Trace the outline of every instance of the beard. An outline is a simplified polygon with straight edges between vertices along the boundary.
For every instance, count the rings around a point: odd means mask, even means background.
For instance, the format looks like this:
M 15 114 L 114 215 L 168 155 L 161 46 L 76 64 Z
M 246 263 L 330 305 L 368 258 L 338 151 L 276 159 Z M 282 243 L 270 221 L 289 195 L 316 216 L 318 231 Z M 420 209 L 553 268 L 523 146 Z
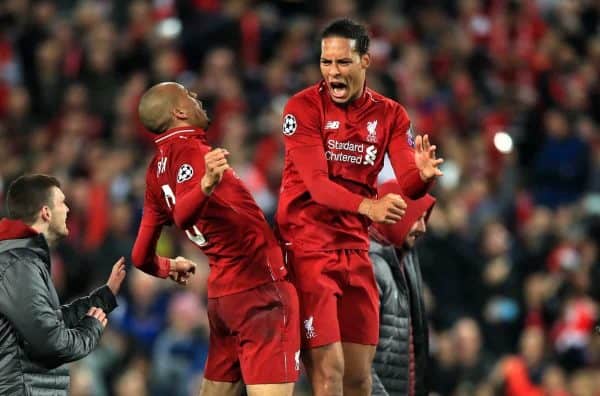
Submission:
M 59 242 L 64 239 L 69 235 L 69 231 L 65 223 L 61 225 L 50 225 L 46 237 L 47 241 L 50 246 L 54 246 Z

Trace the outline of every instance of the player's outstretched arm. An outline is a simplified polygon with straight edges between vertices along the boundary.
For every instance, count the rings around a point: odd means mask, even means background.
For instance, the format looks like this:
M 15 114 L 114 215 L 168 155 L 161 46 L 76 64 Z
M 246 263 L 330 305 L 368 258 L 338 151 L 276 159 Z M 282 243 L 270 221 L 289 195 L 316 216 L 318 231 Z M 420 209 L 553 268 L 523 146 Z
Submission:
M 169 274 L 170 268 L 169 259 L 156 255 L 156 245 L 161 233 L 161 226 L 157 225 L 145 214 L 142 218 L 137 237 L 132 250 L 131 257 L 134 266 L 146 273 L 161 278 L 166 278 Z
M 310 145 L 295 147 L 289 150 L 289 155 L 306 187 L 314 201 L 320 204 L 334 209 L 352 212 L 358 212 L 359 204 L 366 198 L 350 191 L 329 179 L 327 163 L 322 144 L 317 145 Z
M 225 173 L 230 167 L 226 158 L 229 154 L 227 150 L 221 148 L 217 148 L 203 155 L 204 160 L 199 159 L 197 152 L 187 151 L 186 164 L 192 164 L 193 168 L 204 169 L 204 173 L 198 182 L 196 178 L 186 182 L 191 184 L 192 188 L 182 189 L 183 184 L 176 189 L 175 194 L 175 199 L 176 203 L 173 209 L 173 219 L 178 228 L 182 229 L 186 229 L 192 226 L 200 215 L 204 206 L 215 188 L 221 181 Z
M 360 213 L 366 216 L 374 222 L 389 224 L 394 224 L 404 216 L 407 205 L 400 195 L 390 193 L 377 200 L 368 199 L 364 199 L 359 206 L 359 213 Z
M 430 145 L 428 136 L 423 137 L 419 136 L 412 138 L 412 131 L 409 129 L 406 133 L 398 134 L 392 137 L 388 151 L 395 175 L 405 194 L 412 199 L 417 199 L 424 195 L 430 187 L 435 178 L 442 175 L 439 166 L 444 160 L 436 158 L 436 146 Z
M 321 146 L 307 146 L 291 149 L 289 154 L 313 199 L 320 204 L 334 209 L 360 213 L 368 217 L 373 221 L 393 224 L 403 216 L 407 205 L 399 195 L 389 194 L 382 198 L 377 200 L 370 199 L 354 193 L 329 179 L 326 160 Z

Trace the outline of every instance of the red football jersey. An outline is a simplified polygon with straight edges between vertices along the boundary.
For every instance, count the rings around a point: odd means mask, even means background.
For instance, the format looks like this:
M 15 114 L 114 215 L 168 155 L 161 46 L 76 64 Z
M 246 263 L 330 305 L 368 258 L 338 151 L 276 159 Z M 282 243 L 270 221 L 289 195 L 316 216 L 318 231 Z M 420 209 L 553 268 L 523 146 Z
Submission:
M 164 277 L 168 276 L 168 260 L 161 260 L 155 254 L 156 241 L 163 225 L 176 224 L 207 255 L 211 269 L 208 280 L 208 296 L 212 298 L 240 292 L 274 280 L 283 279 L 286 273 L 280 248 L 262 212 L 247 189 L 233 171 L 227 171 L 210 196 L 203 195 L 200 182 L 205 172 L 204 156 L 210 149 L 205 140 L 205 132 L 199 129 L 186 127 L 171 129 L 156 138 L 157 152 L 149 166 L 146 177 L 146 192 L 142 222 L 132 255 L 134 264 L 141 269 L 154 275 Z
M 277 216 L 278 229 L 283 239 L 303 250 L 368 249 L 368 218 L 357 213 L 360 202 L 366 197 L 375 197 L 377 176 L 382 168 L 385 153 L 389 154 L 397 179 L 408 197 L 418 198 L 427 191 L 428 185 L 421 180 L 414 158 L 414 139 L 409 118 L 404 108 L 396 102 L 365 87 L 362 96 L 347 105 L 339 105 L 331 100 L 326 86 L 323 81 L 296 94 L 288 101 L 283 114 L 283 129 L 286 150 L 283 177 Z

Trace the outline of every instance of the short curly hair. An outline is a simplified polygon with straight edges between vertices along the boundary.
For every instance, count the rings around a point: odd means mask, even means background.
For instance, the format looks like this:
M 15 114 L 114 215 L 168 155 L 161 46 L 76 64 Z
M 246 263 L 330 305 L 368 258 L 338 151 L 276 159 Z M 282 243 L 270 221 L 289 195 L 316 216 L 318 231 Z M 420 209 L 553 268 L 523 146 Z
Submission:
M 324 29 L 321 35 L 321 39 L 332 37 L 340 37 L 355 40 L 355 49 L 361 56 L 367 53 L 369 49 L 370 39 L 367 30 L 365 26 L 350 19 L 345 18 L 343 19 L 335 20 Z

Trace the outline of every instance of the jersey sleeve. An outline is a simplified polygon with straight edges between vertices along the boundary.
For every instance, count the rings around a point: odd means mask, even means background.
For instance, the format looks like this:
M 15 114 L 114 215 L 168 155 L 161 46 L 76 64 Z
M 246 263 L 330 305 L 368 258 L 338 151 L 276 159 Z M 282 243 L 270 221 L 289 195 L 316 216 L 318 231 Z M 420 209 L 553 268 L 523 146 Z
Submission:
M 338 210 L 357 212 L 360 204 L 365 197 L 351 192 L 329 179 L 328 167 L 320 129 L 320 123 L 319 102 L 304 95 L 299 97 L 294 97 L 288 102 L 284 111 L 283 122 L 283 130 L 286 152 L 314 201 L 322 205 Z
M 415 162 L 414 155 L 414 136 L 411 123 L 405 109 L 401 106 L 397 104 L 390 141 L 388 152 L 397 181 L 400 185 L 404 193 L 411 199 L 417 199 L 424 195 L 428 190 L 430 186 L 430 182 L 426 183 L 421 179 L 419 170 Z
M 174 197 L 173 218 L 176 225 L 183 230 L 190 227 L 196 222 L 207 201 L 208 197 L 202 190 L 201 185 L 201 180 L 205 172 L 205 166 L 204 157 L 208 150 L 197 146 L 190 146 L 180 151 L 173 159 L 173 167 L 171 168 L 170 183 L 174 189 Z
M 156 200 L 155 192 L 155 187 L 149 177 L 146 178 L 146 189 L 142 219 L 132 251 L 131 258 L 134 265 L 139 269 L 151 275 L 163 278 L 168 276 L 170 268 L 170 264 L 169 259 L 156 255 L 156 245 L 161 233 L 162 226 L 168 223 L 167 217 L 161 210 Z

